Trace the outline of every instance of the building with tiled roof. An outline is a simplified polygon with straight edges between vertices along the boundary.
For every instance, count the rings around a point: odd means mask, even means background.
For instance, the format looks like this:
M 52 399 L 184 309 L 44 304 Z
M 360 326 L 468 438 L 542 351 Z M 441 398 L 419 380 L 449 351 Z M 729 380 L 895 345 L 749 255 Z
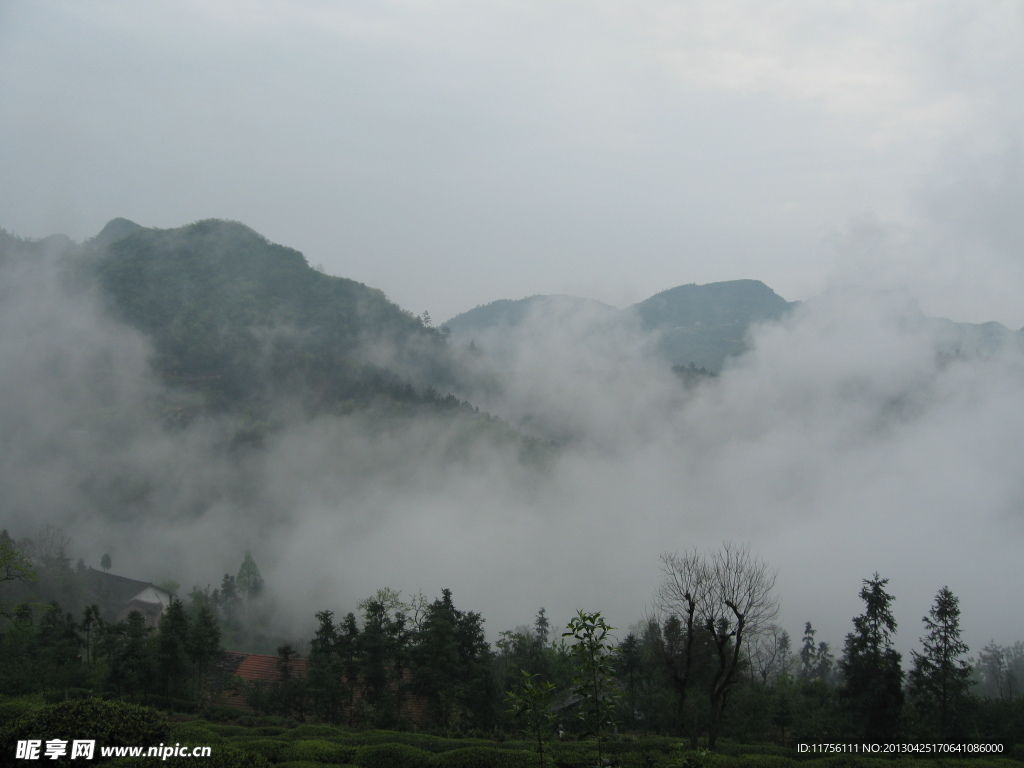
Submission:
M 255 705 L 265 696 L 269 697 L 273 689 L 285 681 L 280 657 L 276 655 L 248 654 L 225 650 L 212 671 L 211 689 L 220 692 L 215 698 L 218 703 L 254 712 L 260 707 Z M 412 724 L 424 725 L 429 722 L 429 714 L 426 702 L 420 698 L 407 692 L 401 697 L 400 716 Z M 292 680 L 306 677 L 308 668 L 306 658 L 295 656 L 289 660 L 288 675 Z M 403 684 L 409 684 L 411 677 L 410 671 L 406 668 L 403 672 Z M 353 704 L 358 703 L 362 696 L 357 689 L 353 698 Z M 242 682 L 242 686 L 237 685 L 238 680 Z
M 141 613 L 145 618 L 148 626 L 157 627 L 164 609 L 170 604 L 171 594 L 165 590 L 150 583 L 108 573 L 90 567 L 84 574 L 86 603 L 99 605 L 103 620 L 110 622 L 122 621 L 133 610 Z

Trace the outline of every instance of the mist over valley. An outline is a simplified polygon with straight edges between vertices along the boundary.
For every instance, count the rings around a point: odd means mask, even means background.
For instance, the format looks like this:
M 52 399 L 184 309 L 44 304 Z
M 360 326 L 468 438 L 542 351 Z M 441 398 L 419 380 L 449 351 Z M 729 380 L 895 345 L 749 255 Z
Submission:
M 483 614 L 489 637 L 529 622 L 542 605 L 557 626 L 581 609 L 602 610 L 623 633 L 649 611 L 662 553 L 745 542 L 777 571 L 782 625 L 796 638 L 806 620 L 837 648 L 858 608 L 860 582 L 876 571 L 889 578 L 904 649 L 916 642 L 919 617 L 945 584 L 962 599 L 965 637 L 973 647 L 1019 639 L 1020 598 L 1000 587 L 1018 581 L 1024 490 L 1017 467 L 1024 422 L 1024 372 L 1020 331 L 926 317 L 907 292 L 849 289 L 789 302 L 756 280 L 678 286 L 621 310 L 587 298 L 551 296 L 499 300 L 438 323 L 389 302 L 385 290 L 311 268 L 302 254 L 234 222 L 207 220 L 172 229 L 145 228 L 120 218 L 80 244 L 58 235 L 32 241 L 0 232 L 2 508 L 4 527 L 21 537 L 53 524 L 73 537 L 72 551 L 94 567 L 109 552 L 118 574 L 190 588 L 217 584 L 251 550 L 274 602 L 273 631 L 290 640 L 309 636 L 316 610 L 347 612 L 382 586 L 433 597 L 449 587 L 459 603 Z

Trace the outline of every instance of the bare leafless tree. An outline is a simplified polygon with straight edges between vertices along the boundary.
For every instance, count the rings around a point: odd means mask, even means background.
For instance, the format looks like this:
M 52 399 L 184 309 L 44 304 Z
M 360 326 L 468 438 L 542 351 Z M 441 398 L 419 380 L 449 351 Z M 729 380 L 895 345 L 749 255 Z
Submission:
M 789 660 L 790 640 L 787 632 L 772 623 L 767 631 L 748 638 L 746 654 L 751 671 L 761 680 L 762 684 L 767 684 L 769 680 L 787 671 Z
M 659 638 L 660 652 L 676 694 L 677 716 L 684 733 L 688 733 L 692 746 L 696 747 L 698 735 L 695 724 L 692 728 L 687 722 L 686 702 L 694 671 L 693 658 L 697 632 L 700 626 L 697 616 L 697 606 L 705 602 L 703 595 L 707 591 L 709 582 L 706 558 L 695 548 L 682 554 L 666 553 L 661 556 L 662 581 L 654 597 L 655 614 L 648 618 L 652 637 Z
M 70 562 L 69 552 L 72 539 L 63 528 L 52 525 L 46 525 L 40 529 L 35 536 L 24 540 L 21 544 L 22 549 L 32 560 L 35 564 L 47 568 L 67 568 Z
M 675 617 L 683 633 L 682 647 L 675 649 L 674 659 L 666 658 L 682 709 L 693 673 L 693 653 L 698 634 L 702 634 L 713 647 L 715 667 L 708 686 L 710 709 L 707 735 L 709 748 L 714 748 L 720 728 L 722 715 L 744 659 L 745 645 L 753 638 L 769 631 L 778 612 L 778 601 L 774 594 L 776 572 L 745 546 L 726 542 L 719 550 L 706 553 L 693 549 L 682 554 L 666 554 L 661 557 L 663 580 L 655 596 L 654 603 L 662 621 L 669 622 Z

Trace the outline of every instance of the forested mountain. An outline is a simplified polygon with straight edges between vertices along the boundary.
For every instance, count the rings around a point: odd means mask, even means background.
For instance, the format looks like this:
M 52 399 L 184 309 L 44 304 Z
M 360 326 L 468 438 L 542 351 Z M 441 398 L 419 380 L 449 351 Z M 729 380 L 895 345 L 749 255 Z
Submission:
M 569 296 L 537 295 L 518 300 L 501 299 L 460 314 L 446 322 L 454 338 L 465 341 L 487 339 L 493 344 L 495 339 L 520 332 L 527 323 L 574 322 L 579 328 L 603 334 L 617 322 L 622 327 L 636 327 L 651 336 L 666 365 L 686 368 L 691 364 L 717 373 L 728 358 L 738 356 L 748 349 L 750 327 L 759 323 L 781 321 L 803 303 L 786 301 L 761 281 L 747 279 L 704 284 L 685 284 L 658 293 L 623 310 L 593 300 Z M 971 324 L 926 316 L 912 299 L 898 291 L 878 292 L 854 288 L 827 291 L 809 301 L 819 306 L 848 301 L 853 293 L 887 305 L 902 326 L 918 330 L 938 340 L 938 351 L 946 354 L 991 352 L 1006 344 L 1024 345 L 1024 329 L 1015 332 L 998 323 Z
M 578 325 L 592 326 L 596 332 L 607 332 L 616 321 L 623 327 L 635 327 L 656 337 L 658 348 L 668 366 L 687 366 L 691 363 L 716 371 L 720 370 L 726 357 L 743 353 L 747 329 L 754 323 L 781 319 L 795 304 L 782 299 L 760 281 L 738 280 L 704 285 L 684 285 L 661 292 L 624 310 L 620 310 L 594 300 L 575 297 L 538 295 L 518 300 L 498 300 L 458 315 L 446 323 L 455 338 L 468 340 L 491 336 L 496 332 L 515 332 L 531 319 L 541 323 L 572 319 Z
M 659 293 L 630 307 L 628 311 L 636 315 L 644 329 L 659 333 L 659 349 L 675 365 L 695 364 L 715 371 L 720 370 L 726 358 L 742 353 L 746 347 L 746 334 L 751 325 L 759 322 L 780 320 L 797 304 L 781 298 L 759 280 L 736 280 L 702 285 L 691 284 L 679 286 Z
M 300 252 L 271 242 L 239 222 L 209 220 L 174 229 L 148 229 L 122 218 L 110 221 L 97 236 L 79 246 L 60 234 L 30 242 L 1 232 L 0 263 L 40 266 L 46 260 L 61 272 L 64 285 L 75 284 L 79 290 L 97 283 L 108 314 L 143 333 L 152 347 L 151 366 L 169 392 L 178 392 L 181 407 L 264 414 L 273 402 L 293 401 L 317 411 L 342 412 L 370 404 L 416 404 L 438 400 L 437 390 L 449 390 L 453 372 L 448 346 L 441 334 L 387 299 L 383 292 L 346 278 L 330 276 L 310 267 Z
M 560 314 L 567 314 L 577 312 L 590 312 L 600 316 L 615 316 L 620 310 L 595 300 L 565 295 L 536 295 L 517 300 L 500 299 L 464 312 L 448 320 L 444 325 L 457 337 L 471 338 L 476 334 L 495 328 L 514 328 L 523 323 L 532 313 L 541 312 Z
M 148 229 L 116 219 L 84 247 L 86 261 L 93 267 L 115 314 L 150 337 L 155 348 L 153 365 L 166 383 L 202 392 L 212 407 L 253 406 L 276 398 L 295 397 L 310 405 L 335 409 L 384 397 L 396 401 L 417 401 L 419 388 L 442 384 L 450 375 L 447 347 L 440 334 L 388 300 L 382 292 L 346 278 L 328 276 L 310 267 L 300 252 L 272 243 L 240 223 L 210 220 L 171 230 Z
M 0 513 L 9 526 L 32 518 L 64 521 L 67 515 L 135 523 L 147 520 L 200 520 L 212 508 L 229 509 L 254 521 L 280 516 L 307 487 L 291 482 L 292 468 L 322 461 L 322 476 L 345 486 L 344 499 L 331 490 L 331 503 L 348 506 L 356 495 L 406 476 L 410 459 L 461 472 L 482 445 L 531 464 L 549 448 L 453 394 L 457 364 L 445 335 L 388 300 L 382 291 L 311 268 L 299 251 L 271 243 L 241 223 L 209 220 L 174 229 L 151 229 L 117 218 L 92 239 L 78 245 L 62 235 L 29 241 L 0 230 L 0 352 L 0 388 L 7 394 L 0 410 L 5 459 L 0 478 L 6 490 Z

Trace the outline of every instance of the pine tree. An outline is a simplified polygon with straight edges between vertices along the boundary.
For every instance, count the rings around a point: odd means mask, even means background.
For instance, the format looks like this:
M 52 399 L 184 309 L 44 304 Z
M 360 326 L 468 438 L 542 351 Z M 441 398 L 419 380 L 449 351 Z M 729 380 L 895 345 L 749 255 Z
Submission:
M 815 637 L 816 631 L 812 626 L 811 622 L 806 622 L 804 633 L 802 640 L 802 646 L 799 654 L 800 662 L 798 673 L 798 678 L 805 680 L 810 680 L 815 679 L 817 666 L 817 648 L 815 642 Z
M 541 607 L 537 614 L 534 625 L 536 638 L 539 644 L 542 648 L 546 647 L 548 643 L 550 629 L 549 620 L 546 615 L 545 607 Z
M 865 613 L 853 619 L 855 631 L 846 636 L 844 657 L 840 663 L 844 684 L 840 693 L 853 725 L 865 740 L 880 743 L 892 740 L 898 728 L 903 702 L 901 656 L 893 647 L 893 639 L 897 626 L 890 607 L 894 598 L 884 590 L 889 579 L 882 579 L 876 571 L 872 579 L 864 580 L 860 596 L 865 603 Z
M 436 724 L 449 734 L 470 727 L 487 728 L 493 723 L 495 693 L 492 675 L 492 655 L 483 630 L 483 620 L 479 613 L 456 610 L 450 589 L 443 589 L 441 598 L 436 600 L 428 607 L 412 650 L 413 686 L 430 704 Z
M 159 675 L 159 683 L 164 694 L 172 698 L 182 695 L 186 688 L 186 678 L 188 670 L 188 650 L 190 630 L 188 617 L 180 600 L 173 598 L 161 617 L 157 637 L 157 668 Z
M 968 645 L 961 641 L 959 600 L 945 585 L 937 594 L 933 605 L 923 620 L 927 633 L 922 639 L 923 653 L 912 651 L 914 666 L 909 677 L 910 694 L 916 707 L 937 731 L 938 740 L 945 741 L 957 735 L 952 732 L 962 721 L 962 715 L 969 699 L 969 691 L 972 684 L 972 668 L 962 657 L 969 651 Z
M 247 550 L 235 579 L 235 586 L 247 603 L 260 595 L 263 589 L 264 583 L 259 570 L 249 550 Z
M 212 609 L 208 604 L 202 603 L 190 623 L 188 635 L 187 652 L 194 668 L 198 691 L 202 692 L 204 688 L 206 675 L 210 665 L 219 654 L 221 650 L 221 633 Z

